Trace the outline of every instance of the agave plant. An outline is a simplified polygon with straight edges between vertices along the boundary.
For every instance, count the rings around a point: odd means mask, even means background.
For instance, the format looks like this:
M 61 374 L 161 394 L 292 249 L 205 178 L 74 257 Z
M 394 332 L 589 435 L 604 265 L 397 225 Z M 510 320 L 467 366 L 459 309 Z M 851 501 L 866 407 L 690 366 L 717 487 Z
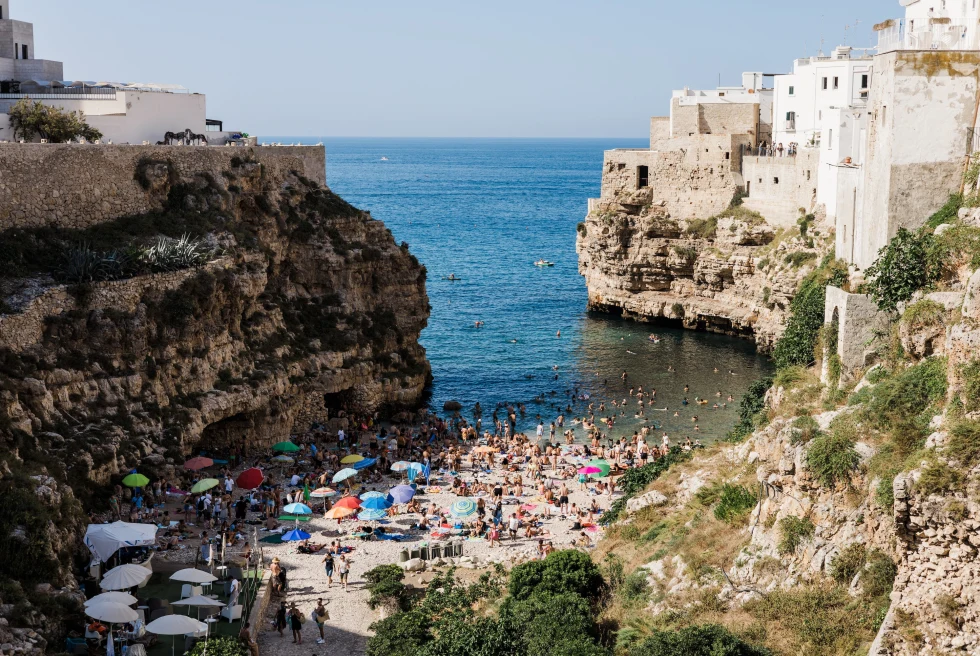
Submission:
M 67 283 L 74 284 L 94 282 L 118 279 L 126 275 L 129 259 L 124 253 L 115 250 L 104 252 L 97 251 L 86 244 L 81 244 L 67 249 L 62 264 L 56 272 L 56 278 Z
M 155 272 L 175 271 L 201 265 L 207 262 L 214 254 L 214 250 L 202 240 L 191 237 L 185 234 L 179 238 L 160 237 L 150 246 L 144 249 L 140 257 L 141 264 L 149 270 Z

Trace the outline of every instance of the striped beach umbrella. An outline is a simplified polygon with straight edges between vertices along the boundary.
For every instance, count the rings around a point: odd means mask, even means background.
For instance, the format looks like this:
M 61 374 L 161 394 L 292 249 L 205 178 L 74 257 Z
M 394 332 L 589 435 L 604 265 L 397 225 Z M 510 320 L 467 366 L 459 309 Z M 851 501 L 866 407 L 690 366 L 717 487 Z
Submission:
M 309 495 L 314 498 L 325 498 L 333 496 L 337 494 L 336 490 L 328 487 L 323 487 L 313 490 Z
M 452 504 L 450 508 L 450 513 L 453 517 L 461 519 L 473 516 L 477 511 L 477 503 L 471 499 L 462 499 Z
M 357 519 L 364 521 L 375 521 L 387 518 L 387 514 L 385 510 L 377 509 L 365 509 L 357 515 Z

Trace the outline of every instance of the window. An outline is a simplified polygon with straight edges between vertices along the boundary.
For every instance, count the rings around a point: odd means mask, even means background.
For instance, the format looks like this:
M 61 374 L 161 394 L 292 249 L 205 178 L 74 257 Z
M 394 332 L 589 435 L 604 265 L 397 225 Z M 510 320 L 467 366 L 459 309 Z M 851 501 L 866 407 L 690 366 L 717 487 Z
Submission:
M 818 120 L 822 120 L 822 110 L 818 110 Z
M 789 86 L 788 93 L 789 96 L 794 96 L 795 94 L 795 87 L 793 86 Z
M 773 180 L 773 184 L 779 185 L 779 179 L 778 177 L 774 177 Z
M 728 160 L 730 159 L 730 152 L 725 152 L 725 159 Z
M 822 81 L 822 89 L 827 91 L 828 87 L 828 78 L 823 76 Z
M 861 77 L 861 89 L 868 89 L 869 77 L 867 74 L 863 74 Z
M 3 18 L 3 11 L 1 6 L 0 8 L 0 20 L 4 19 Z
M 645 188 L 649 186 L 649 173 L 648 166 L 637 166 L 637 172 L 638 188 Z
M 26 59 L 30 58 L 28 56 L 28 45 L 23 43 L 22 48 L 22 59 L 26 60 Z
M 828 132 L 828 137 L 827 144 L 828 150 L 833 148 L 832 147 L 833 133 L 833 129 L 829 129 Z
M 839 89 L 839 77 L 834 76 L 833 81 L 833 89 Z
M 15 42 L 14 55 L 15 53 L 15 59 L 19 59 L 19 44 Z
M 809 170 L 806 171 L 806 175 L 808 182 L 811 178 L 811 171 Z

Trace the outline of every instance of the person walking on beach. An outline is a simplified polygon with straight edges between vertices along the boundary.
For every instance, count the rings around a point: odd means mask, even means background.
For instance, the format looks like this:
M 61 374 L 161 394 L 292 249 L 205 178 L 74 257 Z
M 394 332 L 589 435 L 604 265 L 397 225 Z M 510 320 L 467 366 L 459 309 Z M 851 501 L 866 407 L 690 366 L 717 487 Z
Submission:
M 288 614 L 289 622 L 293 637 L 293 644 L 302 644 L 302 638 L 301 631 L 304 618 L 294 603 L 290 606 Z
M 332 587 L 332 578 L 334 571 L 335 564 L 333 554 L 329 549 L 322 561 L 328 580 L 328 587 Z
M 251 636 L 249 621 L 245 623 L 239 634 L 239 639 L 248 649 L 250 653 L 250 656 L 259 656 L 259 651 L 257 643 Z
M 280 602 L 280 605 L 276 612 L 273 624 L 274 624 L 274 629 L 279 632 L 280 637 L 284 637 L 283 631 L 286 627 L 287 622 L 286 617 L 287 610 L 285 602 Z
M 320 637 L 317 640 L 317 644 L 325 644 L 324 629 L 324 622 L 329 619 L 329 614 L 324 605 L 322 597 L 317 600 L 317 605 L 313 612 L 313 617 L 318 629 Z
M 352 561 L 348 560 L 346 556 L 342 554 L 337 564 L 337 569 L 340 579 L 340 583 L 343 587 L 345 592 L 349 592 L 348 585 L 349 570 Z

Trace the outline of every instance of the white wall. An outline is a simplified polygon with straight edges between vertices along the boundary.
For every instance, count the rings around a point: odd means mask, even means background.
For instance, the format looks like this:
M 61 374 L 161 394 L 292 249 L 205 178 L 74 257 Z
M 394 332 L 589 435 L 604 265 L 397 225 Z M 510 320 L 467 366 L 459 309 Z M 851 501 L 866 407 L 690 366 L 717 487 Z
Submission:
M 189 128 L 194 132 L 206 135 L 206 97 L 201 94 L 180 94 L 132 91 L 117 91 L 115 99 L 110 100 L 92 99 L 60 99 L 42 100 L 45 104 L 62 108 L 68 111 L 82 111 L 88 123 L 103 132 L 104 138 L 118 144 L 126 143 L 141 144 L 144 140 L 153 143 L 163 140 L 166 131 L 181 132 Z M 4 113 L 0 129 L 0 139 L 14 140 Z M 3 101 L 8 105 L 17 101 Z M 0 105 L 0 109 L 6 110 L 5 106 Z

